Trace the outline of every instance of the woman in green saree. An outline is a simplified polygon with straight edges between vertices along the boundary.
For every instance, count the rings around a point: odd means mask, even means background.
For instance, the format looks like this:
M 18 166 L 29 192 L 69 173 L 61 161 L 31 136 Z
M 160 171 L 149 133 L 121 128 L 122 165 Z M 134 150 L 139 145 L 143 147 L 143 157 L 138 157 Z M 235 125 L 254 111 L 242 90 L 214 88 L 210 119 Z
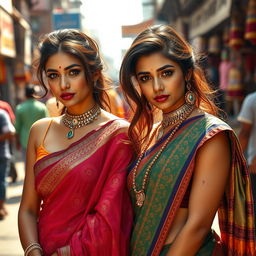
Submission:
M 136 38 L 124 57 L 120 72 L 120 81 L 125 95 L 133 111 L 129 133 L 130 138 L 133 142 L 138 153 L 138 158 L 131 169 L 128 179 L 128 185 L 133 203 L 135 215 L 131 244 L 131 255 L 139 256 L 144 255 L 170 255 L 174 256 L 207 255 L 255 255 L 255 243 L 251 189 L 246 163 L 234 131 L 224 122 L 217 117 L 219 111 L 213 102 L 213 94 L 201 69 L 190 45 L 168 25 L 159 25 L 147 29 Z M 220 237 L 211 229 L 214 218 L 217 212 L 219 217 Z M 156 120 L 156 114 L 159 109 L 162 113 L 162 119 Z

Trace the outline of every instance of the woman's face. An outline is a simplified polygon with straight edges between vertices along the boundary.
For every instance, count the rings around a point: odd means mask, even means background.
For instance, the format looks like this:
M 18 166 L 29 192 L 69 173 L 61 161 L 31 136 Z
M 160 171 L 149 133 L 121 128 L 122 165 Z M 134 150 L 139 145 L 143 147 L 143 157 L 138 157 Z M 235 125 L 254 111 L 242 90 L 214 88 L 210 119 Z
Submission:
M 138 59 L 136 66 L 136 77 L 142 92 L 142 93 L 151 104 L 160 109 L 164 112 L 169 112 L 174 110 L 184 104 L 185 100 L 185 82 L 184 78 L 183 73 L 179 65 L 175 62 L 165 57 L 160 53 L 154 53 L 149 55 L 143 56 Z
M 93 97 L 93 92 L 91 86 L 87 84 L 85 77 L 85 73 L 84 68 L 80 60 L 71 55 L 61 52 L 51 55 L 46 63 L 45 70 L 48 83 L 51 90 L 55 97 L 67 107 L 70 114 L 80 114 L 86 111 L 92 107 L 95 103 Z

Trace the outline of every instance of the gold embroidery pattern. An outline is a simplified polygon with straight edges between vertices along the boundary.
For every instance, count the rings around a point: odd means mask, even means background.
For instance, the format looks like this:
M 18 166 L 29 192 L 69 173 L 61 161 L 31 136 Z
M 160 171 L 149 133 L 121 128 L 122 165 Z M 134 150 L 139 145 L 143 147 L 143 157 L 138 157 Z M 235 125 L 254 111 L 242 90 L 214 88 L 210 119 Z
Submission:
M 47 172 L 40 182 L 39 187 L 39 192 L 42 196 L 46 196 L 50 194 L 57 186 L 70 171 L 76 166 L 87 159 L 95 152 L 99 149 L 99 147 L 106 143 L 110 135 L 116 131 L 121 127 L 121 122 L 114 122 L 102 130 L 97 132 L 85 140 L 80 142 L 79 144 L 72 147 L 65 152 L 59 156 L 60 160 L 52 168 L 52 169 Z

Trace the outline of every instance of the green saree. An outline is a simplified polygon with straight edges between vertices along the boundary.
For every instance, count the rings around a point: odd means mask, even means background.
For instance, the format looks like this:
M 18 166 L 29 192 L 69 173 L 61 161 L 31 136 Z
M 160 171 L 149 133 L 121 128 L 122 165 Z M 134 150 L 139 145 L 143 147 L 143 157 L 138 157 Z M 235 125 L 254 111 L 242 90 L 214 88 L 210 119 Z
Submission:
M 230 139 L 232 151 L 232 164 L 230 170 L 231 173 L 229 182 L 218 212 L 221 232 L 221 239 L 226 251 L 225 255 L 254 255 L 255 245 L 253 217 L 253 208 L 249 176 L 247 171 L 245 159 L 242 155 L 239 144 L 233 131 L 228 125 L 219 119 L 209 114 L 205 114 L 186 120 L 181 126 L 154 165 L 151 170 L 150 175 L 146 188 L 146 197 L 143 207 L 140 208 L 135 206 L 135 197 L 132 187 L 132 173 L 130 172 L 128 179 L 128 184 L 134 207 L 135 215 L 134 226 L 131 241 L 131 255 L 137 256 L 152 255 L 166 255 L 169 246 L 164 246 L 171 225 L 192 177 L 194 166 L 196 152 L 206 141 L 218 133 L 224 131 L 228 132 Z M 136 178 L 136 183 L 141 185 L 147 167 L 159 150 L 171 131 L 155 145 L 146 152 L 141 163 L 142 168 L 138 170 L 138 174 Z M 218 255 L 215 250 L 217 246 L 216 236 L 210 233 L 196 255 Z

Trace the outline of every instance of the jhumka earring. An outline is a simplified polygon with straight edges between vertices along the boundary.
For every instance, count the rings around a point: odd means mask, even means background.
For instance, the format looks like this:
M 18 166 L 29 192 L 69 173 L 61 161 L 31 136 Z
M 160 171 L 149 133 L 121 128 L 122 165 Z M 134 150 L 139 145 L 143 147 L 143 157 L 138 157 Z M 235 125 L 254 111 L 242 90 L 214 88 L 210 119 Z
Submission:
M 191 84 L 188 82 L 186 83 L 187 91 L 185 95 L 185 99 L 186 103 L 190 105 L 194 105 L 195 103 L 196 98 L 195 94 L 191 89 Z

